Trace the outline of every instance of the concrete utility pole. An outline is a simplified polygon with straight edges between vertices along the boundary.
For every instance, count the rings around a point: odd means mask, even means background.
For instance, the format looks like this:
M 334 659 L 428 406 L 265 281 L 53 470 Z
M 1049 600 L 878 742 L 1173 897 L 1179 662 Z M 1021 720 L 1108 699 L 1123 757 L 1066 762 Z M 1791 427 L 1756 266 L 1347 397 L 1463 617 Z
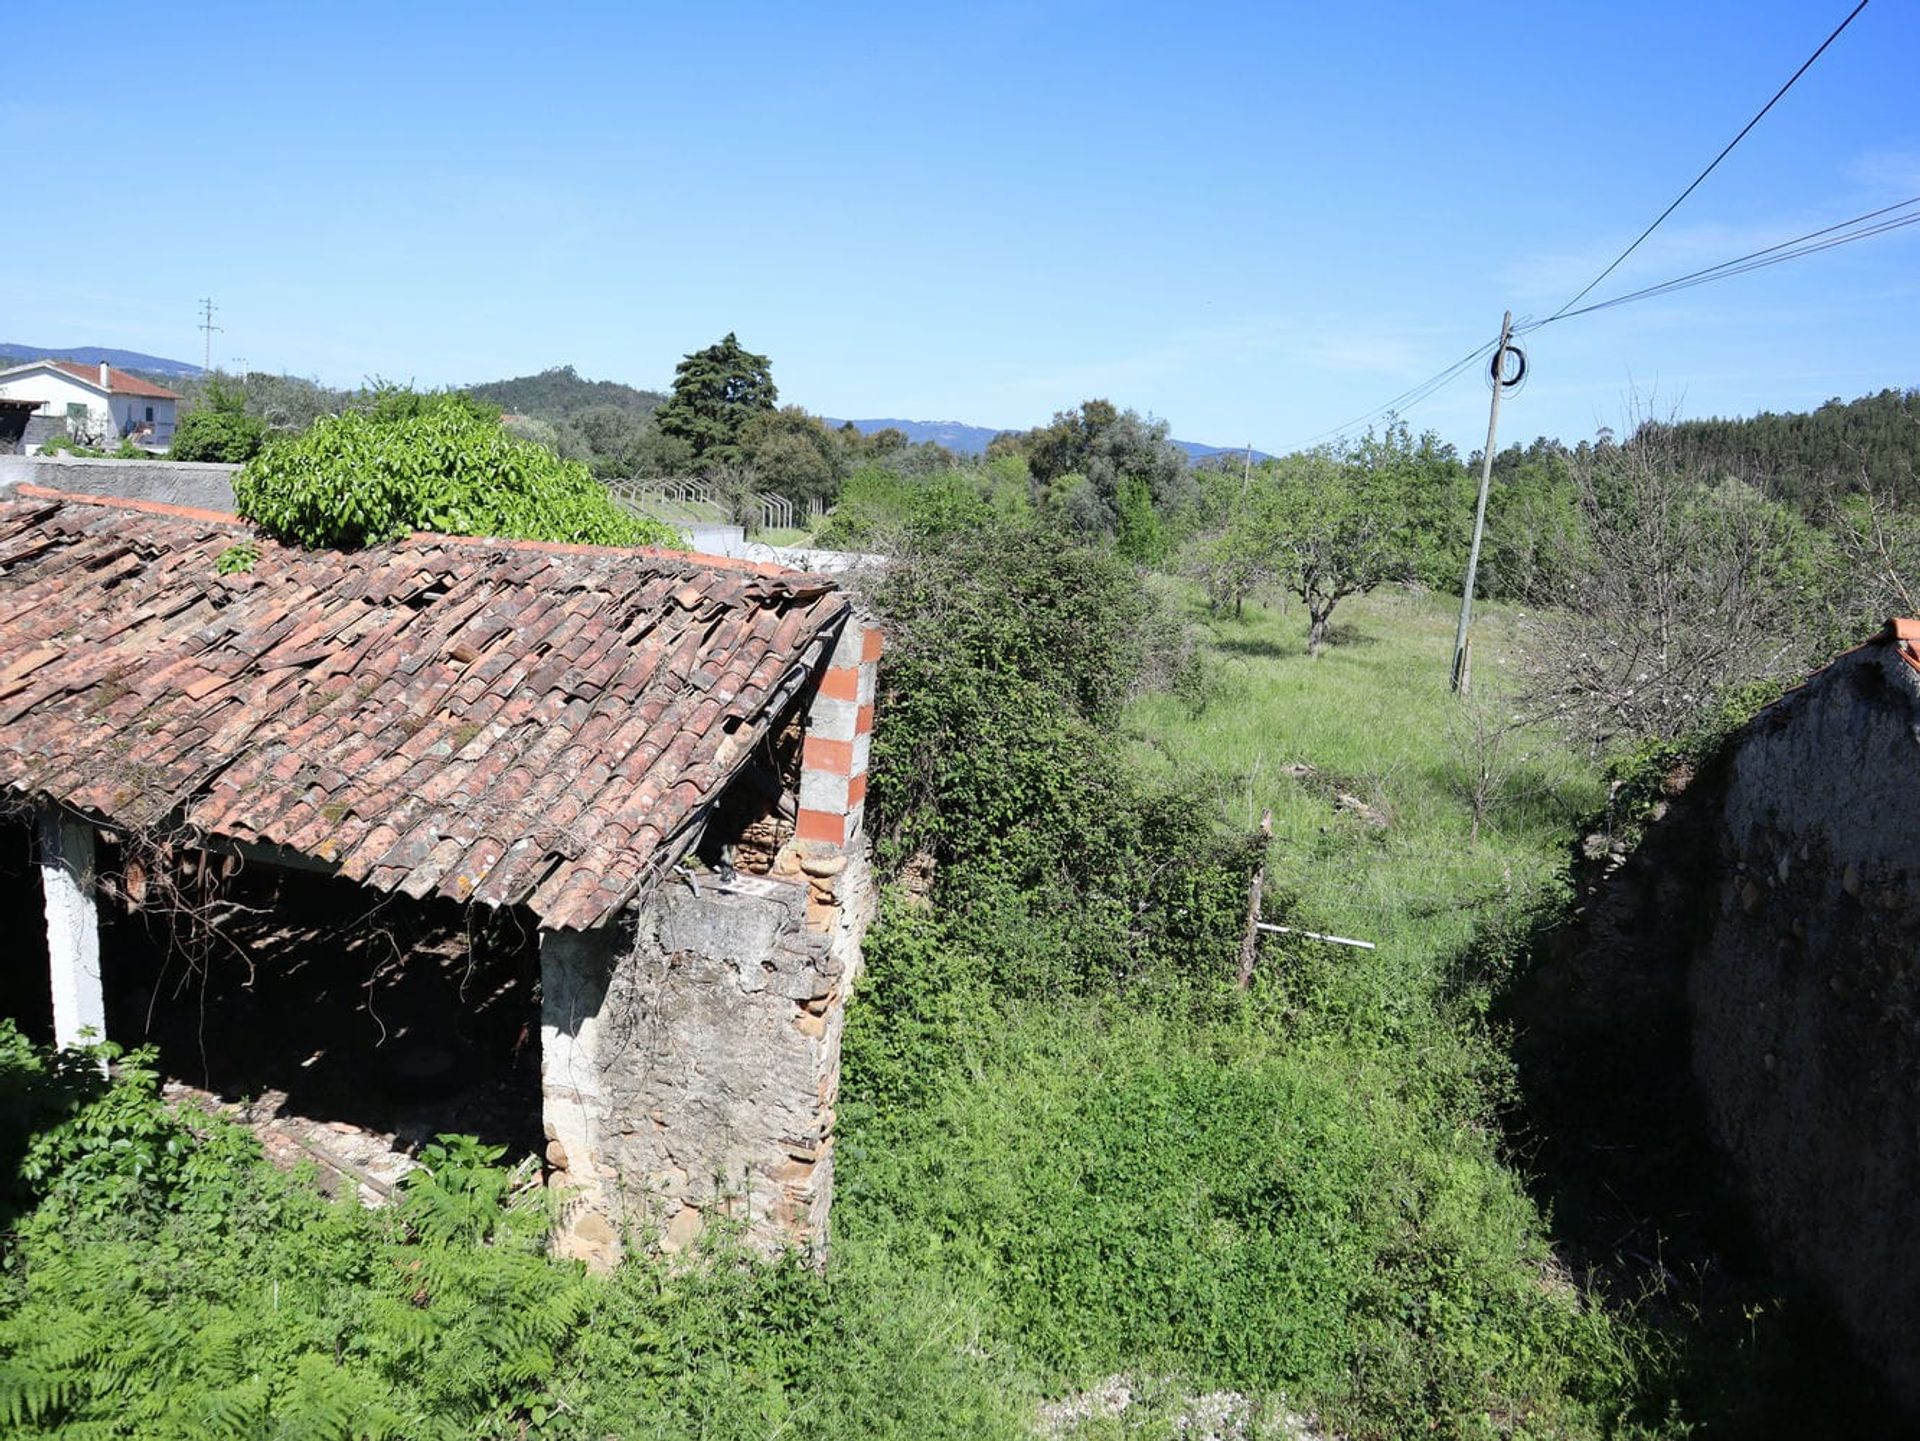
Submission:
M 1451 687 L 1455 693 L 1465 693 L 1470 687 L 1469 630 L 1489 492 L 1491 467 L 1495 451 L 1501 396 L 1509 384 L 1505 370 L 1512 332 L 1512 317 L 1510 311 L 1504 313 L 1499 341 L 1494 353 L 1491 371 L 1493 382 L 1488 433 L 1481 469 L 1475 519 L 1456 635 L 1456 642 L 1452 664 Z
M 203 371 L 211 372 L 211 338 L 214 333 L 224 329 L 213 324 L 213 316 L 217 308 L 211 298 L 203 298 L 200 303 L 203 311 L 203 317 L 200 327 L 205 334 L 205 340 L 203 358 Z

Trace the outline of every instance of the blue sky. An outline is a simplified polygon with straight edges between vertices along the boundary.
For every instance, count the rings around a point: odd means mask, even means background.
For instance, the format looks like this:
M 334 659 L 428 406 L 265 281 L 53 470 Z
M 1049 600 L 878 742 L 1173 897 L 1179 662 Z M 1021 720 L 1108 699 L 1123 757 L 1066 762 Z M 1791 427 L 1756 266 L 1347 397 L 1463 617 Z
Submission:
M 372 374 L 439 386 L 573 364 L 584 374 L 664 387 L 677 357 L 730 331 L 771 358 L 783 398 L 822 413 L 1026 426 L 1095 394 L 1167 419 L 1184 438 L 1283 449 L 1389 398 L 1491 336 L 1503 307 L 1544 317 L 1584 284 L 1692 178 L 1851 7 L 1845 2 L 1121 6 L 1070 1 L 1011 5 L 432 5 L 63 6 L 61 30 L 87 39 L 84 62 L 11 67 L 0 105 L 26 213 L 15 210 L 0 280 L 0 339 L 43 345 L 109 344 L 197 360 L 196 299 L 219 304 L 215 359 L 350 383 Z M 1679 295 L 1548 328 L 1530 341 L 1530 384 L 1505 410 L 1503 439 L 1588 435 L 1631 409 L 1729 415 L 1920 383 L 1920 227 Z M 1696 268 L 1920 192 L 1920 7 L 1874 0 L 1846 34 L 1596 298 Z M 1484 437 L 1486 390 L 1470 375 L 1408 417 L 1470 450 Z

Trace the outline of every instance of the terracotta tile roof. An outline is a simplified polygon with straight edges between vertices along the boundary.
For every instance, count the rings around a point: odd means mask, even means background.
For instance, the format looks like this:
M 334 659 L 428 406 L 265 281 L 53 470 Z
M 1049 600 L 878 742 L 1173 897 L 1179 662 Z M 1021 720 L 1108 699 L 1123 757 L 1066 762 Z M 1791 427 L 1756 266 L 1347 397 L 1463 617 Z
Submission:
M 108 367 L 109 392 L 114 394 L 177 400 L 181 398 L 178 393 L 137 377 L 117 368 Z M 98 386 L 101 367 L 71 361 L 53 360 L 46 363 L 80 380 Z
M 1893 618 L 1888 621 L 1884 637 L 1895 646 L 1896 652 L 1911 666 L 1920 669 L 1920 620 L 1905 618 Z
M 215 560 L 251 530 L 232 516 L 155 504 L 83 498 L 26 486 L 0 502 L 0 786 L 49 798 L 126 827 L 183 824 L 210 835 L 286 847 L 381 890 L 528 906 L 545 926 L 580 929 L 602 923 L 646 885 L 673 837 L 716 795 L 776 716 L 769 713 L 803 658 L 849 608 L 829 579 L 675 553 L 422 536 L 357 552 L 306 552 L 262 540 L 252 572 L 220 577 Z

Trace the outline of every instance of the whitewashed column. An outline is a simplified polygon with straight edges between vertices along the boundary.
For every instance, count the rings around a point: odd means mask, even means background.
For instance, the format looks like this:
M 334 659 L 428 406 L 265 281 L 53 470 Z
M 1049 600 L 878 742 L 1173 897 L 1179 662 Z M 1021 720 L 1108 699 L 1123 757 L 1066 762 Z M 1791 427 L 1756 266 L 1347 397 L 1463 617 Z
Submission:
M 56 1044 L 63 1048 L 106 1039 L 98 918 L 94 882 L 94 828 L 52 807 L 40 811 L 38 827 Z
M 622 940 L 618 926 L 610 925 L 596 931 L 563 932 L 541 929 L 539 940 L 542 986 L 541 1065 L 542 1113 L 552 1182 L 569 1195 L 555 1244 L 559 1254 L 581 1258 L 598 1269 L 616 1264 L 620 1253 L 613 1171 L 601 1149 L 610 1104 L 605 1085 L 607 1059 L 601 1054 L 607 993 Z

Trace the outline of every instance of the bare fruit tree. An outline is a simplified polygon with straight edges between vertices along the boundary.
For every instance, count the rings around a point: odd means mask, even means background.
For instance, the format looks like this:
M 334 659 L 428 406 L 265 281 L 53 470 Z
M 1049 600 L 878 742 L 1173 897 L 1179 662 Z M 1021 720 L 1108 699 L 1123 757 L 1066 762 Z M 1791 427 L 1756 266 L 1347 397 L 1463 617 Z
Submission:
M 1862 490 L 1841 506 L 1834 532 L 1856 583 L 1852 617 L 1858 621 L 1878 621 L 1894 615 L 1920 616 L 1920 513 L 1902 508 L 1890 494 L 1863 483 Z
M 1806 609 L 1819 603 L 1820 580 L 1809 526 L 1741 480 L 1717 476 L 1684 466 L 1657 427 L 1647 427 L 1623 444 L 1595 447 L 1572 466 L 1580 524 L 1566 545 L 1556 593 L 1538 596 L 1525 652 L 1529 703 L 1591 745 L 1675 737 L 1689 730 L 1715 698 L 1730 688 L 1805 665 Z

